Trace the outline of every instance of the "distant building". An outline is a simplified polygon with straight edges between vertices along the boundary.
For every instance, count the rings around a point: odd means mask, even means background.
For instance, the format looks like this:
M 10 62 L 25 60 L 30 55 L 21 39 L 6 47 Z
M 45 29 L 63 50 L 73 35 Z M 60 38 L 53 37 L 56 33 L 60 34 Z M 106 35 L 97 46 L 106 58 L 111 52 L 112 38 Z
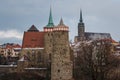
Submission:
M 89 32 L 85 32 L 85 28 L 82 17 L 82 11 L 80 11 L 80 19 L 78 25 L 78 36 L 75 36 L 75 37 L 74 41 L 77 42 L 85 40 L 94 40 L 107 39 L 112 39 L 110 33 L 101 33 Z
M 13 43 L 7 43 L 2 45 L 1 46 L 1 53 L 0 54 L 6 57 L 8 56 L 13 57 L 18 57 L 21 50 L 21 45 Z
M 19 57 L 21 50 L 21 46 L 19 44 L 11 43 L 5 43 L 7 44 L 0 45 L 0 65 L 2 65 L 15 64 L 13 65 L 17 64 L 18 59 L 19 61 Z
M 115 53 L 114 51 L 115 54 L 114 55 L 118 57 L 119 57 L 120 60 L 120 43 L 119 43 L 114 46 L 114 49 Z

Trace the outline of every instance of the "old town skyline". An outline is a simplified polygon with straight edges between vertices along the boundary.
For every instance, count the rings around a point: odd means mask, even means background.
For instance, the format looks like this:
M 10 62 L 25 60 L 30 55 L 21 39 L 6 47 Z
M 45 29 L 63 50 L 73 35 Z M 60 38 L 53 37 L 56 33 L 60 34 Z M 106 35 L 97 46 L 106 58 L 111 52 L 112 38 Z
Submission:
M 120 39 L 118 33 L 119 35 L 119 22 L 120 18 L 118 17 L 120 12 L 117 8 L 119 5 L 120 1 L 116 0 L 108 1 L 104 1 L 104 3 L 103 4 L 103 0 L 99 1 L 91 0 L 93 1 L 85 0 L 86 1 L 80 0 L 70 1 L 68 2 L 68 0 L 56 1 L 55 0 L 49 1 L 45 0 L 37 1 L 39 0 L 36 0 L 32 1 L 1 1 L 0 17 L 0 29 L 1 27 L 0 34 L 0 44 L 9 42 L 22 43 L 22 40 L 23 32 L 27 30 L 30 26 L 34 24 L 40 31 L 44 30 L 42 28 L 47 25 L 48 21 L 50 5 L 51 5 L 52 9 L 53 16 L 53 20 L 56 26 L 56 24 L 58 24 L 61 17 L 63 18 L 65 24 L 69 26 L 70 30 L 70 41 L 71 39 L 73 40 L 75 35 L 77 35 L 77 25 L 79 21 L 79 16 L 80 8 L 82 8 L 83 14 L 83 20 L 85 24 L 86 30 L 88 32 L 104 32 L 111 33 L 112 38 L 116 40 L 117 41 L 119 41 Z M 66 4 L 67 2 L 70 4 Z M 75 2 L 74 3 L 74 4 L 71 3 Z

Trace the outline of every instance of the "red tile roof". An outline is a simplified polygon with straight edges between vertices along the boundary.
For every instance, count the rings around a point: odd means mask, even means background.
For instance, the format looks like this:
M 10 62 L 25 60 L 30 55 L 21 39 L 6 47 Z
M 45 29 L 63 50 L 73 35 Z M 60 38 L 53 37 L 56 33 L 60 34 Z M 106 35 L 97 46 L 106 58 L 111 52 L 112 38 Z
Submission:
M 43 48 L 44 46 L 44 32 L 24 32 L 23 43 L 22 44 L 22 48 Z
M 6 47 L 6 49 L 10 48 L 8 49 L 16 48 L 20 48 L 22 47 L 18 44 L 14 44 L 10 45 L 12 44 L 7 44 Z

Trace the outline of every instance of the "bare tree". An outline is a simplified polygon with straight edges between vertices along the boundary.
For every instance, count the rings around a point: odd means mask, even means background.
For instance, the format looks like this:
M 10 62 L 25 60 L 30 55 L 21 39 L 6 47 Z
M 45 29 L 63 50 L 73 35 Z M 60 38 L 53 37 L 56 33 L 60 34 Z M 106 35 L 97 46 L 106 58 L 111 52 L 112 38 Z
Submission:
M 77 52 L 78 56 L 77 54 L 77 58 L 75 62 L 76 63 L 75 66 L 76 67 L 75 72 L 77 74 L 74 74 L 78 77 L 75 77 L 79 80 L 81 78 L 83 80 L 107 80 L 106 76 L 108 76 L 106 75 L 110 73 L 109 72 L 117 63 L 114 56 L 112 54 L 112 47 L 111 42 L 100 40 L 95 40 L 97 41 L 87 42 L 81 42 L 79 45 Z

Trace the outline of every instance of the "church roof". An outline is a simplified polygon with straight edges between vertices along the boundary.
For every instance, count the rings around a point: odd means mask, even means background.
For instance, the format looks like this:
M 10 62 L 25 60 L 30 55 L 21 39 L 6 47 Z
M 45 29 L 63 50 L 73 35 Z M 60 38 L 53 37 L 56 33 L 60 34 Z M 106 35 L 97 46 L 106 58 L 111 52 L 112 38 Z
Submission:
M 28 30 L 28 32 L 39 32 L 39 31 L 33 24 Z
M 111 39 L 111 37 L 110 33 L 97 33 L 89 32 L 85 32 L 85 37 L 87 40 L 91 40 L 104 39 Z
M 44 48 L 44 32 L 24 32 L 23 43 L 22 44 L 22 48 Z

